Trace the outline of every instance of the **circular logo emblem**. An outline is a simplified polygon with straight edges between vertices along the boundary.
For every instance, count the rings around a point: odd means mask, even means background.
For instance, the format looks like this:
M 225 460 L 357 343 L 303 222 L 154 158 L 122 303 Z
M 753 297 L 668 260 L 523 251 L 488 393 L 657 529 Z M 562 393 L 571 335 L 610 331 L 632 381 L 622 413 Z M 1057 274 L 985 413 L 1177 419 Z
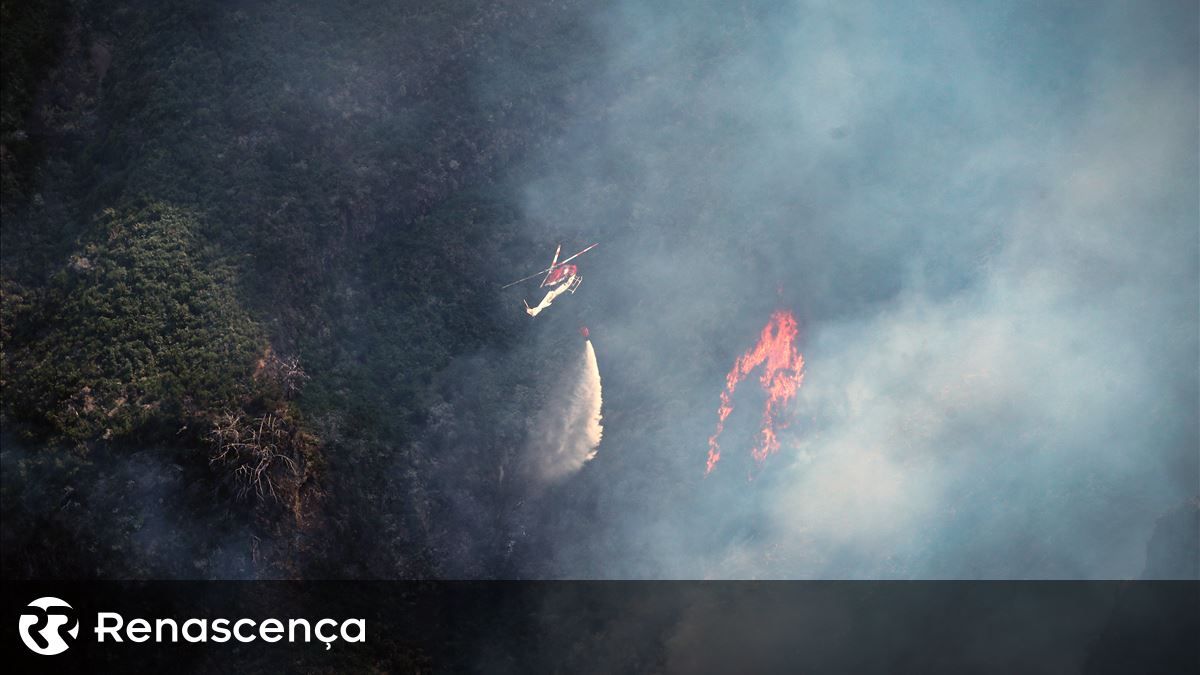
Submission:
M 37 599 L 30 603 L 19 619 L 19 631 L 22 640 L 29 649 L 40 655 L 55 655 L 66 651 L 70 646 L 70 642 L 77 638 L 79 630 L 79 623 L 74 610 L 69 604 L 57 598 L 47 596 Z

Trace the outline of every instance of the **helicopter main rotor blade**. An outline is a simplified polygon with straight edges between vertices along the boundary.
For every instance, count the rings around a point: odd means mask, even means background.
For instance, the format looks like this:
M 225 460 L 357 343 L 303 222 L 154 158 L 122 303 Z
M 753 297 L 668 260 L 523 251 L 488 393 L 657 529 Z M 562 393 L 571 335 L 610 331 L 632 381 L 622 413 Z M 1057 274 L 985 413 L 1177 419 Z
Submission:
M 553 270 L 558 264 L 558 259 L 561 252 L 561 243 L 557 247 L 549 270 Z M 548 272 L 546 277 L 539 286 L 539 288 L 545 286 L 546 282 L 550 276 L 550 272 Z
M 598 242 L 586 247 L 586 248 L 571 256 L 559 262 L 558 265 L 560 266 L 566 263 L 598 246 Z
M 535 278 L 554 269 L 553 267 L 540 271 L 518 280 L 505 285 L 501 287 L 502 289 L 510 287 L 515 285 Z

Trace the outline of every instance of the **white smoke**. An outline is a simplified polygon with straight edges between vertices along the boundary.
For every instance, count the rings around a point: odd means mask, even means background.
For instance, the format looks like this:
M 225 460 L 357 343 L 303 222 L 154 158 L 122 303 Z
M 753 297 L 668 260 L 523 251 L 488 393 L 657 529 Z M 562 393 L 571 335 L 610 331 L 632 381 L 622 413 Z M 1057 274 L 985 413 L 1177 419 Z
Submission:
M 586 340 L 580 364 L 563 383 L 542 414 L 537 426 L 533 463 L 539 478 L 548 482 L 557 481 L 576 472 L 595 455 L 602 438 L 601 412 L 602 406 L 601 380 L 594 348 L 590 340 Z

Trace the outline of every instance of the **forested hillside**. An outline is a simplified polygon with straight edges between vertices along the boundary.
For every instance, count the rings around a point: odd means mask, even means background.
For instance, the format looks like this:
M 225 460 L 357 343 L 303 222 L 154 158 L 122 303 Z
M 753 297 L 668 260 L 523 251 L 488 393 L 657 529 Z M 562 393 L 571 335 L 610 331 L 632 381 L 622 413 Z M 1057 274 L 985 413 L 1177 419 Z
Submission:
M 3 574 L 15 577 L 193 578 L 593 578 L 1112 579 L 1195 571 L 1196 533 L 1186 532 L 1200 476 L 1200 362 L 1196 4 L 1171 2 L 842 3 L 771 0 L 556 1 L 4 0 L 0 169 L 0 495 Z M 572 263 L 585 282 L 532 319 L 522 308 L 547 294 L 536 279 L 560 244 L 564 255 L 598 244 Z
M 68 2 L 4 4 L 3 235 L 4 572 L 20 576 L 387 576 L 438 575 L 436 495 L 424 497 L 428 475 L 412 442 L 438 398 L 433 376 L 455 356 L 478 348 L 484 335 L 501 344 L 514 325 L 493 301 L 498 272 L 524 262 L 517 210 L 497 187 L 563 116 L 557 98 L 590 36 L 574 3 L 232 3 Z M 502 83 L 489 101 L 478 94 L 498 61 L 540 74 L 538 80 Z M 158 484 L 155 504 L 125 482 Z

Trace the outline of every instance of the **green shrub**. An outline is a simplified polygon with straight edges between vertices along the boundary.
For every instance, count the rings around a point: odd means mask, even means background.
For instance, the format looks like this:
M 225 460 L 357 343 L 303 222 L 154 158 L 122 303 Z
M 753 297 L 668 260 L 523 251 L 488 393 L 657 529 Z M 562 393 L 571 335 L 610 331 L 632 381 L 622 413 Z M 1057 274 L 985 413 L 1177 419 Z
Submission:
M 156 203 L 122 213 L 107 209 L 90 232 L 94 233 L 53 277 L 37 308 L 30 308 L 24 294 L 5 293 L 6 314 L 40 312 L 42 321 L 13 321 L 17 325 L 37 325 L 36 331 L 5 336 L 6 404 L 13 416 L 78 443 L 136 437 L 143 440 L 171 437 L 192 419 L 211 416 L 252 396 L 254 363 L 267 344 L 263 332 L 236 300 L 228 268 L 206 250 L 196 236 L 196 219 L 188 212 Z

